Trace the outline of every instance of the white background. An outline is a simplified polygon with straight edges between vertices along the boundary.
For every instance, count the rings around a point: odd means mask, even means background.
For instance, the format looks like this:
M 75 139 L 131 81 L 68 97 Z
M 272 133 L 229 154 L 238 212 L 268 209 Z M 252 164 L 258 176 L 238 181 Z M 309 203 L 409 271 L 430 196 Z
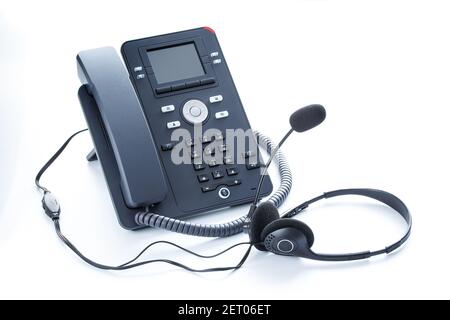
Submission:
M 105 1 L 3 1 L 0 10 L 0 171 L 0 298 L 234 298 L 448 298 L 450 259 L 448 255 L 449 191 L 450 48 L 449 44 L 450 8 L 448 1 L 412 0 L 342 1 L 129 1 Z M 318 102 L 326 106 L 328 117 L 322 126 L 307 133 L 292 136 L 284 148 L 294 174 L 294 187 L 285 209 L 324 191 L 349 187 L 371 187 L 389 190 L 402 198 L 410 208 L 415 222 L 412 237 L 403 250 L 390 256 L 352 263 L 326 263 L 276 256 L 253 251 L 245 267 L 236 273 L 192 274 L 167 265 L 155 265 L 120 273 L 99 271 L 83 263 L 59 242 L 40 206 L 40 195 L 32 183 L 36 171 L 71 133 L 86 126 L 75 94 L 79 85 L 74 57 L 81 50 L 108 45 L 119 48 L 123 41 L 203 26 L 212 26 L 217 33 L 252 126 L 278 140 L 288 128 L 288 117 L 297 107 Z M 204 253 L 211 253 L 246 238 L 242 235 L 229 239 L 216 240 L 193 238 L 152 230 L 132 232 L 121 229 L 116 220 L 99 164 L 86 162 L 84 158 L 92 146 L 88 133 L 76 140 L 42 181 L 58 195 L 63 210 L 61 223 L 65 232 L 87 255 L 105 263 L 118 264 L 129 258 L 147 243 L 159 239 L 172 240 Z M 302 218 L 315 230 L 317 251 L 340 252 L 382 248 L 404 231 L 403 221 L 383 206 L 365 201 L 347 202 L 350 198 L 312 207 Z M 196 267 L 231 265 L 239 260 L 242 249 L 214 261 L 204 262 L 167 247 L 159 247 L 145 257 L 170 257 Z M 194 219 L 203 222 L 227 221 L 247 213 L 245 207 Z

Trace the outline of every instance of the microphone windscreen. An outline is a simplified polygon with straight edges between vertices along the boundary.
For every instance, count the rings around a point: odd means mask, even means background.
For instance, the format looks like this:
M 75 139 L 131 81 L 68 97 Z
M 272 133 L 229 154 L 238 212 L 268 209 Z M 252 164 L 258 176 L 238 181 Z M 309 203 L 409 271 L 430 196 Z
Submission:
M 290 116 L 290 124 L 293 130 L 297 132 L 303 132 L 311 129 L 315 127 L 324 121 L 326 117 L 326 112 L 325 108 L 321 105 L 317 104 L 313 104 L 299 109 Z

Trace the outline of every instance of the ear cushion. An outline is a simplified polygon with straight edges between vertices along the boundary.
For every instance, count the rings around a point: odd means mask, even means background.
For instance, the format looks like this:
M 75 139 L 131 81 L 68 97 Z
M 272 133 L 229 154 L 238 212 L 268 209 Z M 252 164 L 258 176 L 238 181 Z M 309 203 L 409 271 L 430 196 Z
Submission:
M 261 237 L 262 230 L 270 223 L 280 218 L 278 210 L 272 203 L 268 202 L 262 203 L 256 208 L 251 220 L 251 224 L 249 230 L 249 234 L 250 242 L 255 243 L 260 243 L 265 239 Z M 267 251 L 264 246 L 264 244 L 255 244 L 255 247 L 259 250 L 263 251 Z
M 309 226 L 302 222 L 298 220 L 289 218 L 282 218 L 284 219 L 279 219 L 272 222 L 265 227 L 260 235 L 263 241 L 271 233 L 276 230 L 284 228 L 294 228 L 299 230 L 304 233 L 308 243 L 309 247 L 312 247 L 314 240 L 314 236 L 313 232 Z

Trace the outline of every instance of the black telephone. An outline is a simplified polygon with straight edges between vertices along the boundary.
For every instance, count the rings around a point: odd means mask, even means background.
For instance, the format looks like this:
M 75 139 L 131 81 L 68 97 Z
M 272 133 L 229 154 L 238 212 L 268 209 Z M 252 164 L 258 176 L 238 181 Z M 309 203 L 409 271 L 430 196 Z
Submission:
M 250 131 L 250 126 L 215 33 L 210 27 L 196 29 L 125 42 L 121 50 L 128 73 L 115 49 L 108 47 L 80 52 L 77 57 L 78 71 L 82 85 L 79 90 L 78 95 L 94 144 L 94 149 L 88 156 L 88 160 L 100 160 L 120 224 L 126 229 L 137 229 L 141 227 L 134 220 L 135 214 L 147 207 L 161 215 L 173 218 L 182 218 L 217 209 L 247 203 L 253 200 L 260 175 L 260 155 L 258 149 L 238 152 L 239 148 L 226 133 L 238 129 L 244 132 Z M 183 151 L 189 150 L 190 163 L 174 163 L 173 156 L 179 145 Z M 272 190 L 272 182 L 267 177 L 262 187 L 261 197 L 270 194 Z M 173 132 L 182 129 L 190 135 L 173 141 Z M 253 135 L 248 135 L 247 146 L 256 145 Z M 200 127 L 202 132 L 199 138 L 196 132 Z

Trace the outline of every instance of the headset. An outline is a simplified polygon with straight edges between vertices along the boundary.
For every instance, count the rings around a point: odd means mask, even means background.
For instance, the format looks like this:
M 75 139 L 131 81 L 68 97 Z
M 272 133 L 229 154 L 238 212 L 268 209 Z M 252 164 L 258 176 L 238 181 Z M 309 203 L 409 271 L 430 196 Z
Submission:
M 149 244 L 134 258 L 127 262 L 117 266 L 110 266 L 98 263 L 85 256 L 63 235 L 60 225 L 60 218 L 61 208 L 58 201 L 50 191 L 39 182 L 45 172 L 61 154 L 74 137 L 88 129 L 80 130 L 69 137 L 66 141 L 38 172 L 35 179 L 36 186 L 43 192 L 42 205 L 46 214 L 53 221 L 55 230 L 59 238 L 78 256 L 87 263 L 99 269 L 121 271 L 153 263 L 167 263 L 192 272 L 212 272 L 236 270 L 242 267 L 249 256 L 253 247 L 261 251 L 266 251 L 283 256 L 292 256 L 323 261 L 346 261 L 366 259 L 377 255 L 388 254 L 400 248 L 410 236 L 412 227 L 412 217 L 406 205 L 397 196 L 382 190 L 362 188 L 343 189 L 328 192 L 304 202 L 280 215 L 277 208 L 282 203 L 289 192 L 292 181 L 288 167 L 284 162 L 280 167 L 280 156 L 279 149 L 293 132 L 303 132 L 311 129 L 322 123 L 326 117 L 325 109 L 322 105 L 314 104 L 299 109 L 290 116 L 290 129 L 275 147 L 269 147 L 270 156 L 264 167 L 256 190 L 255 197 L 246 217 L 232 223 L 209 228 L 217 231 L 209 231 L 183 221 L 178 221 L 177 225 L 189 226 L 189 228 L 174 228 L 178 230 L 198 230 L 184 233 L 190 235 L 203 236 L 226 237 L 243 231 L 249 235 L 249 241 L 235 244 L 213 255 L 203 255 L 192 251 L 169 241 L 157 241 Z M 293 217 L 306 209 L 312 204 L 323 199 L 352 195 L 367 197 L 380 202 L 389 207 L 403 218 L 407 226 L 406 231 L 398 241 L 379 250 L 340 254 L 327 254 L 317 253 L 312 250 L 314 242 L 314 233 L 309 226 Z M 195 269 L 176 261 L 165 259 L 157 259 L 138 261 L 141 256 L 152 247 L 159 244 L 164 244 L 173 246 L 183 251 L 201 258 L 214 258 L 240 246 L 248 246 L 240 262 L 234 266 L 219 267 L 203 269 Z M 273 198 L 259 204 L 261 188 L 269 167 L 274 159 L 279 163 L 280 172 L 283 173 L 282 169 L 287 170 L 289 174 L 284 174 L 284 185 L 288 189 L 280 193 L 281 197 L 274 202 Z M 165 229 L 171 231 L 166 217 L 155 217 L 155 213 L 147 211 L 138 213 L 135 218 L 139 224 Z

